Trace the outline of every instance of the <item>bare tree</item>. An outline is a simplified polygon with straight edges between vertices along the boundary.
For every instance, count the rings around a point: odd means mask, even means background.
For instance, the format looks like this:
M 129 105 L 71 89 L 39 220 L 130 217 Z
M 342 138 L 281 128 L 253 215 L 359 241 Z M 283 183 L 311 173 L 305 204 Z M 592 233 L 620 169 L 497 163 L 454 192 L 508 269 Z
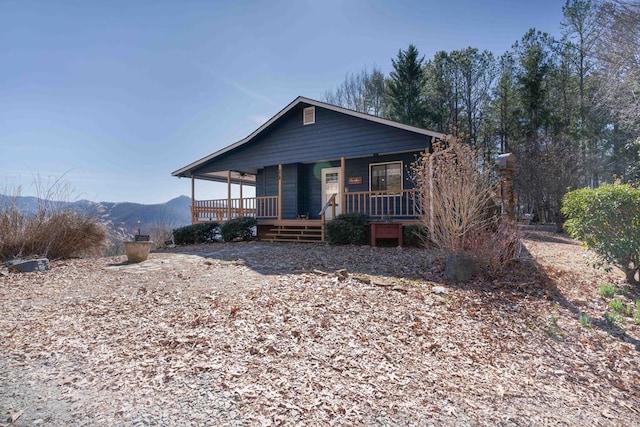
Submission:
M 640 2 L 634 1 L 611 0 L 602 2 L 599 15 L 601 31 L 598 39 L 597 52 L 601 82 L 598 95 L 601 102 L 613 111 L 621 124 L 637 131 L 640 130 L 640 42 Z
M 386 94 L 386 83 L 384 74 L 381 70 L 374 66 L 370 73 L 366 67 L 358 73 L 351 73 L 346 75 L 344 80 L 336 89 L 325 92 L 324 97 L 325 102 L 336 105 L 356 111 L 379 116 L 384 116 L 386 112 L 387 101 Z
M 460 86 L 459 92 L 461 111 L 461 117 L 458 117 L 459 127 L 464 134 L 466 142 L 477 148 L 479 147 L 479 136 L 485 115 L 483 110 L 489 103 L 492 85 L 495 78 L 494 58 L 492 53 L 486 50 L 481 52 L 476 48 L 470 47 L 464 50 L 452 52 L 452 55 L 456 73 L 459 76 L 457 80 Z M 486 159 L 491 147 L 484 146 L 482 148 Z

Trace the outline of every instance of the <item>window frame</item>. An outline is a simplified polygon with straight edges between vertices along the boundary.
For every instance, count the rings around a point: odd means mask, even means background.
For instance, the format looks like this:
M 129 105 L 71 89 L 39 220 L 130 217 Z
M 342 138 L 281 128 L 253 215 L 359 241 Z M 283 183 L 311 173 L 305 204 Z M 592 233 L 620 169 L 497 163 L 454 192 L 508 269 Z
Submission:
M 316 115 L 315 106 L 309 106 L 311 107 L 307 107 L 303 108 L 303 126 L 310 125 L 315 123 Z M 307 111 L 312 111 L 312 115 L 311 113 L 312 118 L 310 121 L 306 121 L 307 115 Z
M 401 196 L 404 190 L 404 165 L 402 159 L 397 161 L 393 161 L 374 163 L 369 163 L 369 190 L 370 194 L 374 192 L 386 193 L 382 194 L 371 195 L 378 197 L 385 195 L 386 196 Z M 391 164 L 400 164 L 400 188 L 392 190 L 372 190 L 373 174 L 373 167 L 376 166 L 388 165 Z

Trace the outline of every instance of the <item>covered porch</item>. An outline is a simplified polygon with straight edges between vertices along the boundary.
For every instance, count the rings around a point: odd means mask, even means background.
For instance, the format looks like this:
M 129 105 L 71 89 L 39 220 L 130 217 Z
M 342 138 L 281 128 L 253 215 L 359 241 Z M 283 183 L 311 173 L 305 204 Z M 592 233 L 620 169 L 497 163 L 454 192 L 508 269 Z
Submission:
M 325 163 L 321 169 L 316 164 L 300 165 L 278 165 L 272 180 L 268 180 L 264 169 L 254 175 L 249 171 L 223 171 L 200 176 L 192 175 L 192 200 L 191 211 L 193 223 L 207 222 L 211 221 L 224 222 L 235 218 L 248 216 L 256 218 L 259 224 L 280 225 L 299 224 L 303 221 L 315 224 L 323 224 L 340 214 L 359 213 L 368 215 L 372 221 L 392 221 L 404 223 L 416 223 L 421 214 L 416 199 L 416 191 L 413 187 L 385 191 L 377 190 L 362 191 L 362 177 L 359 178 L 359 187 L 348 182 L 346 177 L 347 161 L 344 157 L 334 164 Z M 196 199 L 196 178 L 207 179 L 219 182 L 226 177 L 227 197 L 212 199 Z M 265 188 L 255 189 L 260 181 L 273 182 L 271 195 L 265 195 Z M 311 177 L 312 185 L 304 183 L 311 170 L 323 171 Z M 246 186 L 252 187 L 256 195 L 244 196 Z M 310 199 L 322 201 L 318 204 L 310 203 Z M 232 189 L 235 185 L 236 194 L 232 196 Z

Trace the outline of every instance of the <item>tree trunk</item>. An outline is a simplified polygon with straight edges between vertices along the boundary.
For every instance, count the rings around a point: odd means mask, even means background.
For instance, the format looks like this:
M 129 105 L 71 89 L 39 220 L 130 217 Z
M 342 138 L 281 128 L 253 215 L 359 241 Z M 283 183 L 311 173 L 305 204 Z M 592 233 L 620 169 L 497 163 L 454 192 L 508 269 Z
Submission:
M 640 279 L 640 268 L 636 269 L 631 269 L 627 268 L 625 272 L 626 276 L 627 283 L 628 283 L 637 287 L 640 288 L 640 280 L 636 280 L 636 273 L 638 273 Z
M 564 223 L 565 219 L 563 214 L 559 210 L 555 210 L 554 214 L 555 220 L 556 229 L 555 232 L 560 234 L 564 233 Z

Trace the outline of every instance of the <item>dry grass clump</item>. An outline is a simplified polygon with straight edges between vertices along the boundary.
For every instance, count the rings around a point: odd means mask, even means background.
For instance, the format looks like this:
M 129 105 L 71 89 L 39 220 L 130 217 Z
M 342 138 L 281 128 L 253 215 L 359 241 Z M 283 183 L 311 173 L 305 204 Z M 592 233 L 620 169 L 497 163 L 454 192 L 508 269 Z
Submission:
M 0 259 L 7 259 L 19 257 L 45 256 L 53 259 L 68 258 L 76 256 L 86 256 L 99 255 L 104 248 L 107 235 L 105 228 L 94 217 L 67 210 L 57 211 L 51 208 L 51 204 L 47 203 L 40 206 L 36 214 L 24 214 L 15 203 L 0 207 Z
M 432 152 L 425 152 L 413 165 L 412 176 L 417 188 L 416 203 L 421 213 L 422 222 L 428 231 L 427 236 L 431 243 L 448 253 L 466 253 L 475 259 L 484 270 L 491 274 L 499 273 L 519 250 L 521 237 L 514 225 L 503 223 L 497 215 L 497 208 L 493 199 L 495 192 L 496 180 L 492 173 L 491 168 L 479 161 L 483 157 L 469 146 L 454 139 L 449 141 L 434 143 Z

